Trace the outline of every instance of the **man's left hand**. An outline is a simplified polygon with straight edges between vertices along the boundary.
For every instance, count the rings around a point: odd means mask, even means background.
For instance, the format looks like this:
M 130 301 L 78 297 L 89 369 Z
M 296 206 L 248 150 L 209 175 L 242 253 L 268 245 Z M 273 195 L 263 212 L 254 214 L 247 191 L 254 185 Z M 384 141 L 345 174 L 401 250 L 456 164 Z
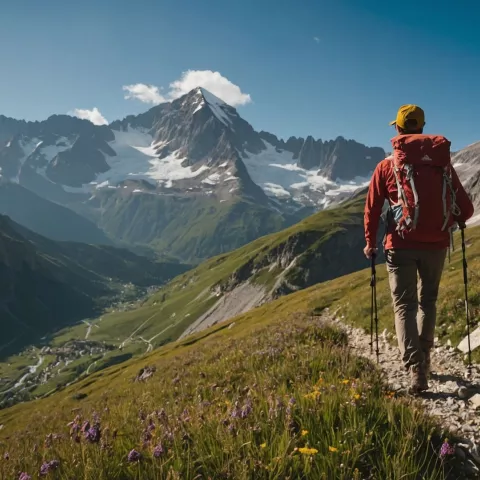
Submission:
M 373 248 L 368 245 L 364 248 L 364 250 L 363 251 L 367 259 L 371 259 L 373 257 L 377 255 L 378 250 L 377 248 Z

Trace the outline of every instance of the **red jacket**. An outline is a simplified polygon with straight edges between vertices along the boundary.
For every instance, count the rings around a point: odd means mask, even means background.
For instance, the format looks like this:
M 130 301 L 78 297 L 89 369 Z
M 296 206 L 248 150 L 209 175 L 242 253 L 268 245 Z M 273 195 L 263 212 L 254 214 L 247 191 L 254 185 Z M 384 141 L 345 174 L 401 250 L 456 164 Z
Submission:
M 380 218 L 385 201 L 394 202 L 398 202 L 398 192 L 394 173 L 392 167 L 391 157 L 388 157 L 377 165 L 370 183 L 369 189 L 365 206 L 364 217 L 365 238 L 368 247 L 375 248 L 377 244 L 377 235 Z M 436 241 L 432 243 L 422 242 L 414 242 L 401 238 L 395 230 L 395 225 L 390 225 L 386 237 L 384 246 L 385 250 L 394 249 L 443 249 L 448 247 L 450 242 L 449 232 L 445 231 L 442 241 Z M 452 179 L 453 187 L 456 191 L 456 201 L 461 213 L 455 220 L 461 222 L 465 222 L 473 215 L 474 209 L 473 205 L 461 183 L 455 171 L 452 166 Z

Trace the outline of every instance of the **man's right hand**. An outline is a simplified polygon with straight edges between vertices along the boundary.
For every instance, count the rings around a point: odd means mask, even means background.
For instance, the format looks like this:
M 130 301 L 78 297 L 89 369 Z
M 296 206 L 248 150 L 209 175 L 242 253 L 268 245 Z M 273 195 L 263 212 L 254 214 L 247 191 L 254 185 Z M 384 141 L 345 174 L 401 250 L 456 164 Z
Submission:
M 373 248 L 367 245 L 364 249 L 363 251 L 367 259 L 371 259 L 373 257 L 377 255 L 378 250 L 377 248 Z

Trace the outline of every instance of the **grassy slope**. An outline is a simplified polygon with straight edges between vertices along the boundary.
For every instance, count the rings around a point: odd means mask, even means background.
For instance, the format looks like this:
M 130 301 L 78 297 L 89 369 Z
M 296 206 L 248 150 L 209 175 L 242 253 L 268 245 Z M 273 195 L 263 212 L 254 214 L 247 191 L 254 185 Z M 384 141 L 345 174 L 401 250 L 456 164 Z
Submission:
M 138 339 L 140 336 L 158 346 L 177 339 L 187 326 L 204 313 L 219 299 L 211 290 L 216 285 L 223 284 L 237 271 L 241 271 L 248 263 L 255 271 L 256 265 L 260 266 L 252 279 L 255 282 L 271 288 L 280 270 L 272 271 L 261 267 L 265 262 L 266 257 L 293 238 L 302 235 L 306 238 L 300 262 L 288 272 L 287 278 L 294 282 L 305 269 L 303 262 L 314 261 L 315 255 L 322 254 L 322 245 L 337 235 L 343 235 L 352 225 L 358 225 L 361 220 L 363 208 L 363 199 L 356 199 L 335 210 L 320 212 L 283 231 L 260 238 L 241 248 L 229 253 L 214 257 L 173 280 L 137 308 L 124 312 L 114 311 L 102 316 L 101 322 L 96 322 L 98 328 L 93 329 L 90 339 L 118 345 L 131 337 L 140 351 L 146 351 L 146 344 Z M 85 331 L 82 325 L 59 332 L 56 336 L 61 342 L 79 337 Z M 334 257 L 331 262 L 333 272 L 339 272 L 343 268 L 351 269 L 352 265 L 346 262 L 342 265 Z M 330 272 L 330 278 L 335 275 Z
M 444 470 L 453 466 L 448 462 L 440 464 L 437 459 L 441 438 L 427 419 L 401 399 L 394 398 L 385 391 L 373 366 L 346 353 L 343 336 L 323 326 L 311 313 L 327 306 L 336 308 L 352 287 L 358 300 L 368 289 L 368 272 L 364 271 L 285 297 L 256 309 L 227 324 L 215 327 L 177 343 L 170 344 L 146 356 L 100 372 L 45 399 L 13 407 L 0 412 L 0 422 L 4 425 L 0 448 L 9 452 L 11 461 L 2 463 L 3 473 L 21 470 L 36 472 L 43 460 L 60 459 L 61 478 L 167 478 L 167 471 L 174 478 L 195 478 L 251 478 L 253 470 L 257 478 L 349 478 L 444 478 Z M 41 446 L 46 434 L 69 435 L 66 425 L 77 414 L 91 421 L 94 410 L 99 413 L 106 449 L 99 449 L 82 439 L 78 445 L 61 436 L 53 440 L 53 446 Z M 147 365 L 156 366 L 154 377 L 146 383 L 130 383 L 140 368 Z M 237 401 L 240 408 L 251 405 L 252 411 L 243 419 L 232 417 Z M 127 454 L 132 448 L 142 453 L 142 461 L 133 464 L 127 463 Z M 167 450 L 159 460 L 152 457 L 153 449 L 159 443 Z M 150 417 L 155 426 L 151 441 L 145 432 Z M 355 321 L 356 311 L 346 304 L 347 319 Z M 444 277 L 447 283 L 455 280 L 457 272 L 453 269 Z M 40 444 L 34 455 L 23 454 L 32 451 L 34 444 Z M 382 296 L 386 285 L 381 281 L 379 289 Z M 306 447 L 314 450 L 297 450 Z
M 148 194 L 121 196 L 114 192 L 107 192 L 101 199 L 101 211 L 108 210 L 110 215 L 98 219 L 99 224 L 111 237 L 127 242 L 148 245 L 165 254 L 173 256 L 189 263 L 197 263 L 220 253 L 233 250 L 263 235 L 280 230 L 289 224 L 289 220 L 279 213 L 275 213 L 271 209 L 244 199 L 229 200 L 221 203 L 217 198 L 197 195 L 184 196 Z

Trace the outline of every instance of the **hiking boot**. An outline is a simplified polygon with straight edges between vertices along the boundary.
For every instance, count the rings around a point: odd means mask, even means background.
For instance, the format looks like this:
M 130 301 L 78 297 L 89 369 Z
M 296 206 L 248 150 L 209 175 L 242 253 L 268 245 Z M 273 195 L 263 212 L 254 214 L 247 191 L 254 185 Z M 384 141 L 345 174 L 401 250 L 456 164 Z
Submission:
M 426 378 L 428 379 L 430 375 L 431 371 L 431 353 L 430 349 L 428 349 L 423 351 L 424 355 L 424 369 Z
M 425 365 L 422 363 L 411 365 L 410 370 L 411 380 L 411 384 L 409 392 L 413 394 L 421 392 L 427 390 L 429 387 L 425 370 Z

